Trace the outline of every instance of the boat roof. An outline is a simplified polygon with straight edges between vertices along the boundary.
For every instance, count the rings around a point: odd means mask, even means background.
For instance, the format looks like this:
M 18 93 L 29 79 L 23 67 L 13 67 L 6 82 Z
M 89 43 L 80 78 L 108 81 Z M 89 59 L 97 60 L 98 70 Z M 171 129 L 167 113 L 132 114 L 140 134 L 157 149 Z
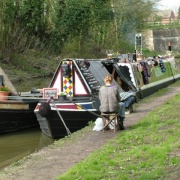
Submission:
M 70 67 L 76 75 L 73 77 L 78 78 L 78 82 L 82 81 L 82 85 L 78 84 L 75 85 L 77 89 L 81 88 L 83 92 L 87 92 L 87 94 L 96 94 L 99 92 L 99 88 L 104 85 L 104 77 L 108 74 L 113 72 L 110 72 L 109 72 L 108 68 L 112 69 L 110 70 L 112 71 L 114 69 L 117 73 L 122 79 L 132 90 L 136 91 L 136 89 L 130 79 L 126 78 L 126 76 L 121 73 L 119 67 L 117 63 L 114 59 L 76 59 L 66 58 L 68 59 L 63 59 L 60 63 L 50 83 L 49 87 L 54 87 L 58 85 L 60 92 L 63 88 L 62 82 L 60 83 L 58 82 L 62 81 L 62 78 L 60 78 L 61 71 L 62 73 L 62 68 L 63 64 L 69 64 Z M 114 79 L 112 83 L 118 87 L 121 92 L 121 88 Z M 84 89 L 80 87 L 85 87 Z M 87 63 L 87 65 L 84 64 Z M 72 81 L 74 80 L 73 78 Z

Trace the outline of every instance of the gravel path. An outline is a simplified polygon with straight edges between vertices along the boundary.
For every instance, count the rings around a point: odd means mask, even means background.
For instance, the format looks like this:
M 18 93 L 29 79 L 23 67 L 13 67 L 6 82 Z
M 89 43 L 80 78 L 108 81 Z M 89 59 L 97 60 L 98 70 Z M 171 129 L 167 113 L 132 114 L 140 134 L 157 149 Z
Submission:
M 62 145 L 58 146 L 48 146 L 37 152 L 32 154 L 24 159 L 25 160 L 20 161 L 20 165 L 10 166 L 6 168 L 0 172 L 0 180 L 35 180 L 33 179 L 40 180 L 54 180 L 56 176 L 60 175 L 66 172 L 70 168 L 85 158 L 91 153 L 99 148 L 109 140 L 116 136 L 121 131 L 113 132 L 96 132 L 91 130 L 93 129 L 88 127 L 82 132 L 80 137 L 76 138 L 70 137 L 70 139 L 64 142 L 64 144 L 62 140 Z M 126 114 L 125 125 L 126 130 L 128 130 L 128 127 L 134 124 L 147 114 L 149 112 L 161 105 L 166 101 L 175 95 L 175 94 L 180 93 L 180 87 L 169 87 L 167 92 L 163 95 L 156 98 L 151 102 L 147 104 L 140 102 L 134 113 L 127 115 Z

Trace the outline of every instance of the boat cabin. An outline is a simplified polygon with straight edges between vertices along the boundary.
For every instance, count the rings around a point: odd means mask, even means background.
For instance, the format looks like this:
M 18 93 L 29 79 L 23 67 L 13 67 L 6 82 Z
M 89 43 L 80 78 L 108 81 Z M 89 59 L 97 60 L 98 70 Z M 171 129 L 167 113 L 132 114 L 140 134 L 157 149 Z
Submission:
M 133 84 L 133 80 L 131 77 L 132 72 L 129 72 L 130 69 L 126 66 L 119 67 L 117 63 L 114 59 L 108 59 L 110 60 L 104 59 L 65 59 L 60 62 L 60 63 L 53 77 L 49 87 L 58 89 L 58 93 L 64 93 L 68 96 L 66 97 L 79 98 L 84 98 L 95 97 L 98 95 L 99 89 L 103 84 L 104 86 L 104 78 L 108 73 L 113 74 L 114 78 L 114 79 L 113 83 L 120 87 L 117 82 L 116 79 L 120 78 L 122 84 L 121 88 L 122 88 L 126 91 L 128 91 L 130 87 L 132 90 L 136 91 L 135 82 Z

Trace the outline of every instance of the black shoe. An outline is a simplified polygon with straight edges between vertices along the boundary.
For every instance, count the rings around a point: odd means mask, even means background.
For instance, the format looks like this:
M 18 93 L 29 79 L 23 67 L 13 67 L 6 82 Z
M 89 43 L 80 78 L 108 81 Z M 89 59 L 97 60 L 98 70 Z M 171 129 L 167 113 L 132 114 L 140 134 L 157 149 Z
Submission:
M 125 117 L 120 117 L 119 122 L 119 126 L 120 130 L 124 130 L 125 129 L 123 124 L 124 118 Z
M 120 130 L 124 130 L 124 126 L 122 120 L 121 122 L 120 120 L 119 125 Z

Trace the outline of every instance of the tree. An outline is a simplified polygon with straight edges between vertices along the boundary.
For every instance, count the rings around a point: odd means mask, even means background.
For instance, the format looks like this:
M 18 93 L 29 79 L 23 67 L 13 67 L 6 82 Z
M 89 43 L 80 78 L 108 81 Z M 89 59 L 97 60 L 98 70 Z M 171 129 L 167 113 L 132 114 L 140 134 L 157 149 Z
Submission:
M 65 1 L 59 1 L 59 3 L 57 7 L 57 11 L 56 26 L 55 32 L 57 35 L 57 29 L 58 31 L 58 37 L 59 41 L 64 42 L 69 38 L 72 38 L 79 37 L 79 45 L 82 40 L 83 39 L 87 39 L 90 35 L 99 45 L 103 40 L 103 35 L 106 27 L 112 19 L 113 17 L 113 13 L 109 2 L 111 2 L 108 0 L 67 0 Z
M 63 47 L 65 42 L 66 42 L 76 38 L 78 46 L 83 46 L 83 43 L 91 42 L 97 46 L 107 49 L 107 48 L 118 49 L 122 42 L 126 41 L 128 33 L 138 31 L 144 27 L 145 20 L 150 14 L 154 4 L 155 0 L 77 0 L 5 0 L 0 1 L 1 12 L 0 21 L 1 25 L 0 30 L 0 41 L 2 46 L 9 51 L 13 48 L 13 51 L 22 52 L 27 48 L 31 48 L 48 49 L 52 52 L 60 53 L 60 51 Z
M 180 20 L 180 7 L 179 5 L 178 12 L 177 19 Z
M 125 47 L 127 53 L 127 46 L 125 46 L 125 41 L 126 43 L 128 38 L 129 40 L 129 33 L 135 32 L 139 31 L 144 28 L 144 24 L 146 23 L 147 16 L 148 18 L 150 13 L 151 14 L 155 1 L 149 0 L 125 0 L 127 1 L 121 0 L 111 0 L 111 6 L 114 13 L 114 18 L 112 23 L 111 21 L 111 30 L 107 33 L 112 33 L 108 35 L 111 39 L 114 38 L 112 43 L 117 44 L 113 47 L 117 49 L 120 48 Z

